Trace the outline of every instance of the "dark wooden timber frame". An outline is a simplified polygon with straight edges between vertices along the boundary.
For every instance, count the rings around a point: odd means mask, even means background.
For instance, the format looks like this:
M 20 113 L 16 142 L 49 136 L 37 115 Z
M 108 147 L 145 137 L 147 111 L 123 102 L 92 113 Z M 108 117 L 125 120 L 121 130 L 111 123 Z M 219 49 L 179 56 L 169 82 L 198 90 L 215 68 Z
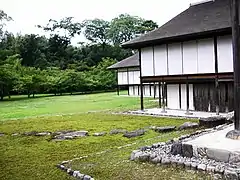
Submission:
M 161 95 L 161 82 L 158 82 L 158 86 L 159 100 L 159 107 L 160 109 L 162 105 L 161 100 L 162 100 Z
M 164 82 L 162 82 L 162 112 L 165 113 L 166 113 L 166 104 L 165 99 L 167 99 L 166 96 L 166 83 Z
M 179 106 L 181 110 L 182 106 L 181 103 L 182 105 L 181 100 L 181 84 L 179 84 Z
M 144 110 L 143 93 L 143 82 L 142 75 L 141 60 L 141 49 L 138 50 L 139 54 L 139 58 L 140 72 L 140 96 L 141 106 L 141 110 Z
M 167 82 L 168 84 L 175 83 L 179 84 L 180 83 L 184 83 L 186 82 L 186 78 L 188 78 L 189 83 L 196 82 L 213 82 L 215 79 L 217 74 L 218 76 L 218 78 L 222 80 L 227 79 L 225 80 L 233 81 L 233 74 L 232 72 L 226 73 L 211 73 L 197 74 L 193 74 L 175 75 L 155 76 L 146 76 L 142 77 L 142 82 L 145 83 L 159 82 L 159 81 L 163 82 Z
M 186 114 L 189 114 L 189 85 L 188 76 L 186 79 Z
M 219 107 L 220 103 L 219 90 L 219 84 L 218 69 L 218 56 L 217 41 L 217 36 L 214 36 L 214 49 L 215 65 L 215 74 L 216 72 L 215 81 L 215 87 L 216 103 L 215 101 L 216 107 L 216 114 L 219 115 L 219 111 L 220 111 Z
M 239 34 L 239 0 L 232 0 L 232 24 L 232 30 L 233 48 L 233 58 L 234 76 L 234 122 L 235 130 L 240 131 L 240 52 L 239 47 L 240 49 L 239 39 L 240 41 Z

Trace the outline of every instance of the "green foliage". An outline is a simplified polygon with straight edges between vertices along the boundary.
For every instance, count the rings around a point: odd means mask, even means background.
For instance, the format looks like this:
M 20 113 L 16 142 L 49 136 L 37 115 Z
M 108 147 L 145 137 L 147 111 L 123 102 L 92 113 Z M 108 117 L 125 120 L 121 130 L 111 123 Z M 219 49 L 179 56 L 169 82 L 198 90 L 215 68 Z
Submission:
M 67 17 L 58 21 L 50 19 L 47 25 L 43 26 L 39 25 L 37 26 L 50 33 L 50 37 L 40 36 L 35 34 L 19 35 L 15 35 L 3 30 L 6 22 L 12 20 L 7 14 L 0 10 L 0 98 L 2 101 L 4 97 L 16 94 L 26 94 L 30 97 L 40 93 L 52 93 L 56 95 L 61 95 L 64 93 L 69 93 L 90 91 L 113 90 L 116 86 L 116 77 L 115 72 L 107 70 L 107 67 L 131 55 L 132 51 L 123 49 L 118 45 L 137 36 L 138 34 L 145 33 L 157 27 L 156 23 L 152 21 L 148 21 L 136 16 L 131 16 L 127 14 L 123 14 L 109 22 L 101 19 L 86 20 L 82 22 L 75 22 L 73 17 Z M 71 45 L 72 38 L 82 33 L 92 43 L 88 44 L 83 44 L 79 47 Z
M 111 21 L 111 23 L 109 33 L 109 37 L 110 37 L 113 43 L 117 45 L 123 43 L 132 39 L 136 37 L 141 34 L 145 33 L 148 31 L 150 31 L 158 27 L 156 23 L 152 21 L 147 21 L 137 16 L 132 16 L 128 14 L 122 14 L 115 18 Z

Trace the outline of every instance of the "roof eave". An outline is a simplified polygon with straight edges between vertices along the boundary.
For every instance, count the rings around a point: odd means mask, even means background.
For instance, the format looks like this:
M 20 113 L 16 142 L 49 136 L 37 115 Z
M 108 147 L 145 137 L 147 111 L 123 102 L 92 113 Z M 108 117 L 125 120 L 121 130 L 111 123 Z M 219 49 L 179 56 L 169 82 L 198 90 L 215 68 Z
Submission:
M 159 45 L 166 43 L 171 43 L 176 42 L 189 40 L 193 40 L 197 38 L 208 38 L 214 35 L 222 35 L 231 34 L 231 29 L 230 27 L 226 27 L 228 28 L 217 29 L 209 31 L 204 31 L 196 33 L 182 35 L 170 37 L 165 38 L 157 39 L 152 40 L 135 42 L 131 43 L 131 42 L 120 45 L 124 48 L 128 48 L 135 49 L 143 48 L 148 46 Z

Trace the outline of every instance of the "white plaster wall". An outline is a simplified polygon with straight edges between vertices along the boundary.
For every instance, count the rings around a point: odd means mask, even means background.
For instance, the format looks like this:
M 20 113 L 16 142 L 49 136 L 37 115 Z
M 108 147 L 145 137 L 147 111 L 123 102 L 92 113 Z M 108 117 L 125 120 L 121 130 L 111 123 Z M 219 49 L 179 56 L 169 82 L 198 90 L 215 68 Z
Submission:
M 149 97 L 150 95 L 150 86 L 148 85 L 144 85 L 144 96 Z
M 197 73 L 197 42 L 195 41 L 188 41 L 183 43 L 183 74 L 193 74 Z
M 151 97 L 154 97 L 155 89 L 154 90 L 154 86 L 155 85 L 151 86 Z
M 133 86 L 129 86 L 129 95 L 132 96 L 134 95 Z
M 138 96 L 139 95 L 138 90 L 138 86 L 134 86 L 134 92 L 135 96 Z
M 155 69 L 155 75 L 166 75 L 168 74 L 167 57 L 167 52 L 166 45 L 162 45 L 160 46 L 155 46 L 154 49 L 154 61 L 155 65 L 154 63 Z
M 134 84 L 140 84 L 140 71 L 134 71 Z
M 214 53 L 214 49 L 213 38 L 209 38 L 211 39 L 204 39 L 198 40 L 198 73 L 214 73 L 215 71 L 215 66 Z
M 156 97 L 159 97 L 159 88 L 157 83 L 156 86 Z
M 232 45 L 232 41 L 231 36 L 222 36 L 217 38 L 218 52 L 218 71 L 221 72 L 233 72 L 233 58 Z
M 134 71 L 130 71 L 128 72 L 129 76 L 129 84 L 134 84 Z
M 122 78 L 123 80 L 122 76 L 122 72 L 118 72 L 117 76 L 118 74 L 118 85 L 124 84 L 123 83 Z
M 122 84 L 128 84 L 128 73 L 126 72 L 122 72 Z
M 186 84 L 181 84 L 181 109 L 186 110 L 187 106 L 186 99 Z
M 170 84 L 172 85 L 167 85 L 167 107 L 171 109 L 180 109 L 179 102 L 179 85 L 177 84 Z
M 175 43 L 173 44 L 169 44 L 168 47 L 168 65 L 169 75 L 173 75 L 182 74 L 182 56 L 181 43 Z
M 142 72 L 142 76 L 152 76 L 154 75 L 153 66 L 153 48 L 151 47 L 145 47 L 147 48 L 142 48 L 141 51 L 141 64 Z
M 191 110 L 195 110 L 194 105 L 193 91 L 193 84 L 189 84 L 189 109 Z

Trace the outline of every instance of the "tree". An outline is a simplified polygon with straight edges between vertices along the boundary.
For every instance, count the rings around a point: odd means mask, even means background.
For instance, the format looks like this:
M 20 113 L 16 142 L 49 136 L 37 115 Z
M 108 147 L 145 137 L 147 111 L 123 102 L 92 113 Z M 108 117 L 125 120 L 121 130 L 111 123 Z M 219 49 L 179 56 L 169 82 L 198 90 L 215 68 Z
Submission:
M 3 29 L 6 24 L 5 23 L 5 22 L 14 20 L 9 16 L 2 10 L 0 10 L 0 38 L 1 36 L 1 39 L 4 34 L 4 30 Z
M 51 36 L 57 35 L 62 37 L 64 39 L 70 43 L 71 39 L 72 38 L 76 35 L 80 35 L 81 34 L 82 24 L 77 22 L 73 22 L 73 17 L 66 17 L 58 21 L 56 20 L 50 19 L 47 25 L 45 26 L 37 25 L 37 27 L 42 28 L 42 29 L 51 33 Z
M 111 24 L 107 21 L 100 19 L 94 19 L 92 20 L 86 20 L 83 24 L 85 28 L 84 33 L 85 37 L 93 43 L 96 43 L 105 44 L 109 42 L 108 33 L 110 25 Z
M 140 34 L 150 31 L 157 27 L 157 24 L 151 21 L 147 21 L 137 16 L 132 16 L 128 14 L 122 14 L 115 18 L 111 21 L 109 33 L 109 36 L 114 44 L 117 45 L 130 40 L 136 37 Z
M 47 40 L 44 36 L 40 36 L 33 34 L 30 35 L 20 36 L 19 35 L 16 41 L 16 53 L 20 54 L 20 55 L 23 60 L 22 59 L 22 64 L 26 66 L 38 67 L 43 68 L 47 66 L 46 53 L 46 49 L 48 44 Z

